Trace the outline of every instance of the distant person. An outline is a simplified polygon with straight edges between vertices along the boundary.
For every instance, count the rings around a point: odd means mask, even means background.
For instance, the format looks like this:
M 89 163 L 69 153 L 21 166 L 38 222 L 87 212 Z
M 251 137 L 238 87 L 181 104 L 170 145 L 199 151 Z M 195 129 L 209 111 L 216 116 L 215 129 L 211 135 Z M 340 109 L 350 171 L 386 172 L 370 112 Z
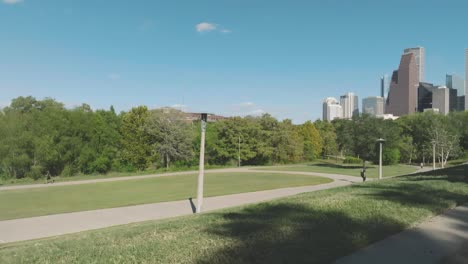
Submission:
M 51 176 L 49 170 L 46 175 L 46 184 L 51 183 L 55 182 L 54 181 Z
M 420 168 L 423 169 L 424 165 L 422 161 L 420 164 Z
M 360 173 L 363 180 L 364 183 L 366 181 L 366 177 L 365 172 L 366 174 L 366 170 L 364 167 L 361 171 L 361 173 Z

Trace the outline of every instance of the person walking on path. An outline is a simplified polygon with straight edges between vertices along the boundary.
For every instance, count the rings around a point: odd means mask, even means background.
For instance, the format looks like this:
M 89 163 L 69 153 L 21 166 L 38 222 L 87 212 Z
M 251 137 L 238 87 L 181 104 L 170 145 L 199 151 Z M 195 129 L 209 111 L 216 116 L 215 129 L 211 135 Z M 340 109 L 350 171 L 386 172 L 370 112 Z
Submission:
M 366 177 L 365 172 L 366 174 L 366 170 L 364 167 L 361 171 L 361 173 L 360 173 L 363 180 L 364 183 L 366 181 Z

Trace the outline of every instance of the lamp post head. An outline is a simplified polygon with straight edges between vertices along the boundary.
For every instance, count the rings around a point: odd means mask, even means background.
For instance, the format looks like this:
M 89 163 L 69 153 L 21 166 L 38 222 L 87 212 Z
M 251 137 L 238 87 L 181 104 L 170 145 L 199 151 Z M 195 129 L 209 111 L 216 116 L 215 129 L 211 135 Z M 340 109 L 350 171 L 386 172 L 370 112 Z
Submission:
M 206 113 L 201 113 L 201 120 L 205 122 L 207 122 L 207 118 L 208 114 Z
M 384 143 L 386 140 L 382 138 L 380 138 L 376 140 L 378 143 Z

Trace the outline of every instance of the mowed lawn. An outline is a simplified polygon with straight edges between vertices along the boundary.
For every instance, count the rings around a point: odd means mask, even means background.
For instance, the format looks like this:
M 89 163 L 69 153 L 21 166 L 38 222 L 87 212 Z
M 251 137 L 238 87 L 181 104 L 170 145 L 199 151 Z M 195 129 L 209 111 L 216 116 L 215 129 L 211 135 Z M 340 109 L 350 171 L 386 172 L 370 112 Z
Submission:
M 0 245 L 0 263 L 262 263 L 329 263 L 341 257 L 421 222 L 454 206 L 468 202 L 468 165 L 427 173 L 423 175 L 399 177 L 364 183 L 316 192 L 307 193 L 263 203 L 228 209 L 205 214 L 182 217 L 160 221 L 153 221 L 121 226 L 46 239 Z
M 99 183 L 63 186 L 53 186 L 45 188 L 36 188 L 0 191 L 0 220 L 20 218 L 69 212 L 124 206 L 187 199 L 191 197 L 195 197 L 197 185 L 197 174 L 182 175 Z M 326 178 L 303 175 L 264 173 L 206 173 L 204 190 L 205 196 L 216 196 L 230 194 L 299 186 L 323 184 L 333 181 Z
M 362 167 L 361 165 L 354 165 L 340 164 L 325 162 L 318 162 L 314 163 L 302 165 L 278 166 L 269 167 L 253 168 L 256 170 L 264 170 L 287 171 L 313 172 L 335 174 L 339 174 L 353 176 L 360 176 L 360 174 Z M 405 165 L 393 165 L 391 166 L 383 166 L 383 176 L 386 177 L 404 175 L 415 172 L 417 169 L 416 167 Z M 367 165 L 366 176 L 369 178 L 378 178 L 378 166 L 374 165 Z

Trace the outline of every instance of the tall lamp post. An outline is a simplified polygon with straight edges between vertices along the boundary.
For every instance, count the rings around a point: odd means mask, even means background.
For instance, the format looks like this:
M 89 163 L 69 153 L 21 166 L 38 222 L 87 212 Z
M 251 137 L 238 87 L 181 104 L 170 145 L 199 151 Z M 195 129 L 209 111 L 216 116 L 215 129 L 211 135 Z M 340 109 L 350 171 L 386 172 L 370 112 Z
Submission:
M 436 168 L 436 163 L 435 165 L 436 159 L 436 142 L 434 141 L 432 141 L 433 149 L 433 170 L 437 169 Z
M 381 138 L 376 141 L 379 143 L 379 180 L 382 179 L 383 175 L 382 174 L 382 150 L 383 144 L 385 141 L 385 140 Z
M 197 198 L 197 202 L 196 213 L 200 213 L 201 211 L 203 200 L 203 195 L 204 173 L 204 165 L 205 143 L 205 137 L 207 118 L 207 113 L 202 113 L 201 116 L 201 139 L 200 150 L 199 171 L 198 181 Z
M 238 140 L 238 167 L 241 167 L 241 158 L 240 149 L 241 139 L 239 135 Z

